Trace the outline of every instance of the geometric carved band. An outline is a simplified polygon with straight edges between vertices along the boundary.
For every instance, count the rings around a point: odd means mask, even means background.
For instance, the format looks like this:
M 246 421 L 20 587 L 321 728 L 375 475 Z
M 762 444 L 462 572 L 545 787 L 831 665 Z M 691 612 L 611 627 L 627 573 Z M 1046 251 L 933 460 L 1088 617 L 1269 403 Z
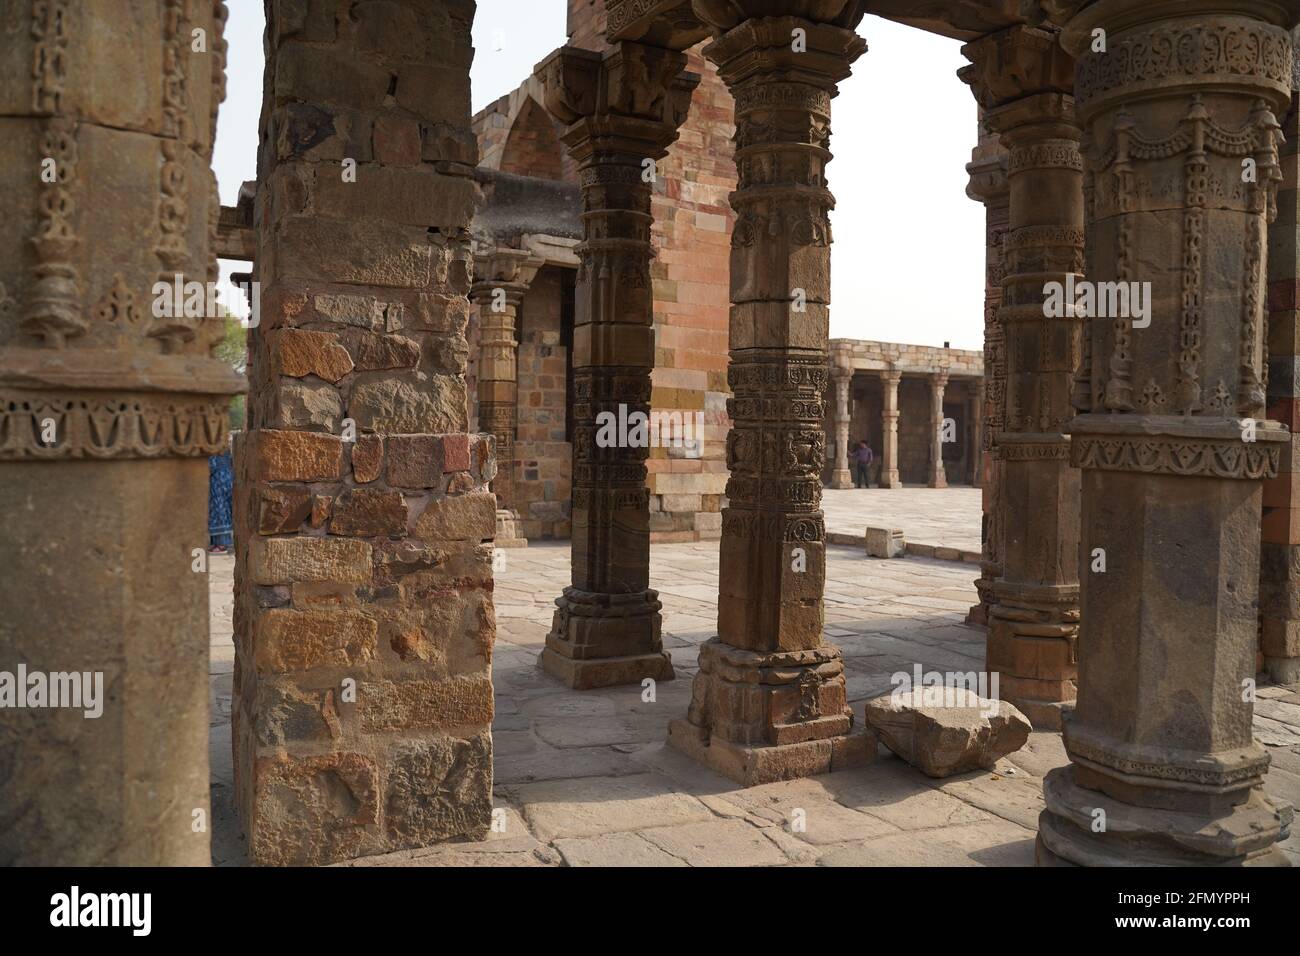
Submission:
M 111 398 L 95 392 L 63 394 L 0 392 L 0 460 L 83 458 L 117 458 L 205 457 L 226 451 L 228 440 L 228 396 L 213 398 L 197 396 L 187 402 L 174 395 L 162 396 L 148 393 Z M 42 442 L 53 420 L 55 441 L 51 446 Z
M 995 459 L 1005 461 L 1049 461 L 1053 460 L 1068 461 L 1070 457 L 1070 444 L 1067 440 L 1053 442 L 999 442 L 995 450 Z
M 1273 442 L 1250 442 L 1167 437 L 1095 437 L 1075 434 L 1071 442 L 1071 463 L 1076 467 L 1092 469 L 1175 475 L 1249 479 L 1270 479 L 1277 476 L 1280 458 L 1280 446 Z

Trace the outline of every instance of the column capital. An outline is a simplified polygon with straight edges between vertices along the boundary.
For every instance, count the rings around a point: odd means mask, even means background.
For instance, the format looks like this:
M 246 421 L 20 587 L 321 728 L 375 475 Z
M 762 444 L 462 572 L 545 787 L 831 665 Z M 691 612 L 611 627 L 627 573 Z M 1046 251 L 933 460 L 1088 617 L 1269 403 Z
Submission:
M 863 14 L 859 12 L 843 24 L 825 19 L 813 20 L 792 16 L 741 19 L 730 13 L 718 20 L 718 24 L 734 24 L 720 29 L 716 39 L 704 48 L 703 53 L 717 67 L 722 78 L 737 98 L 737 111 L 744 109 L 742 92 L 765 100 L 769 108 L 796 107 L 803 105 L 783 84 L 803 84 L 829 91 L 849 76 L 853 62 L 867 50 L 867 43 L 852 30 Z M 750 90 L 748 81 L 761 80 L 760 84 Z M 802 49 L 796 49 L 796 39 L 802 39 Z
M 602 53 L 571 47 L 560 48 L 540 63 L 534 71 L 543 85 L 546 110 L 569 127 L 562 138 L 577 161 L 584 166 L 608 161 L 607 154 L 613 153 L 658 159 L 665 155 L 687 114 L 693 93 L 701 77 L 683 70 L 687 58 L 682 52 L 621 40 Z
M 950 372 L 946 370 L 928 373 L 926 377 L 932 388 L 941 389 L 945 388 L 949 381 L 950 377 Z
M 959 78 L 970 86 L 981 107 L 992 113 L 1019 100 L 1043 94 L 1072 94 L 1074 81 L 1074 58 L 1061 46 L 1059 33 L 1052 30 L 1019 25 L 984 36 L 964 45 L 960 52 L 972 62 L 958 71 Z
M 781 12 L 789 18 L 797 18 L 814 23 L 834 26 L 852 30 L 860 23 L 866 12 L 864 0 L 785 0 L 777 5 L 768 0 L 694 0 L 693 7 L 696 16 L 720 34 L 739 26 L 747 20 L 774 19 L 773 6 L 779 6 Z
M 901 370 L 893 369 L 880 370 L 880 376 L 883 383 L 895 387 L 900 383 L 903 374 Z
M 544 263 L 542 259 L 525 250 L 519 250 L 506 247 L 496 247 L 477 251 L 474 257 L 475 276 L 470 292 L 470 299 L 476 304 L 493 296 L 497 289 L 503 290 L 510 304 L 517 305 L 527 291 Z

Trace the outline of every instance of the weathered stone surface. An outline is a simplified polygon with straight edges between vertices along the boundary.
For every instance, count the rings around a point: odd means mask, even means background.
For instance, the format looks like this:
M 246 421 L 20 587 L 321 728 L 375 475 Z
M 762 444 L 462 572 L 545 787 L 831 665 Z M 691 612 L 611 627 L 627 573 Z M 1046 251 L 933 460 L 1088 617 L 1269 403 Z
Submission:
M 446 541 L 463 540 L 475 542 L 491 539 L 495 532 L 496 501 L 493 495 L 481 493 L 473 493 L 432 501 L 416 521 L 415 536 L 425 541 Z
M 869 556 L 881 558 L 892 558 L 905 556 L 906 548 L 903 532 L 899 529 L 868 527 L 866 531 L 866 551 Z
M 294 377 L 316 376 L 328 382 L 337 383 L 353 369 L 353 361 L 336 334 L 298 329 L 281 329 L 274 333 L 273 348 L 279 370 L 282 374 Z
M 255 494 L 259 502 L 258 511 L 259 516 L 258 527 L 259 533 L 267 535 L 285 533 L 297 530 L 310 515 L 312 511 L 312 497 L 309 493 L 295 489 L 284 489 L 272 487 L 260 488 Z
M 865 722 L 879 733 L 881 742 L 900 757 L 933 777 L 943 777 L 982 767 L 990 767 L 1000 758 L 1018 749 L 1026 743 L 1031 729 L 1029 722 L 1015 707 L 1004 701 L 991 701 L 963 688 L 914 688 L 908 692 L 886 695 L 867 702 L 865 709 Z
M 490 734 L 485 731 L 468 739 L 445 738 L 409 743 L 393 755 L 385 796 L 385 826 L 390 839 L 395 846 L 420 846 L 457 836 L 481 839 L 486 836 L 492 821 L 492 750 Z
M 547 781 L 519 786 L 517 800 L 530 827 L 540 840 L 547 842 L 560 838 L 593 836 L 597 834 L 703 822 L 713 819 L 712 814 L 694 797 L 672 791 L 663 779 L 649 773 L 636 776 Z M 594 791 L 603 794 L 605 799 L 593 802 L 588 796 Z
M 359 436 L 352 449 L 353 479 L 358 483 L 369 483 L 377 480 L 381 476 L 384 453 L 384 441 L 380 436 L 372 435 Z
M 258 668 L 270 672 L 306 671 L 318 667 L 345 667 L 363 665 L 373 658 L 377 644 L 378 625 L 375 619 L 357 610 L 321 611 L 271 610 L 261 617 L 256 659 Z
M 356 421 L 358 429 L 391 434 L 442 433 L 461 431 L 466 427 L 466 405 L 465 386 L 462 379 L 438 375 L 430 376 L 420 372 L 387 373 L 381 372 L 359 373 L 354 382 L 348 406 L 349 416 Z
M 354 753 L 332 753 L 319 756 L 292 758 L 262 758 L 257 767 L 259 781 L 253 813 L 251 856 L 266 865 L 314 865 L 375 850 L 382 845 L 375 832 L 379 821 L 379 777 L 377 765 L 369 757 Z
M 297 382 L 282 382 L 277 389 L 278 424 L 281 428 L 331 432 L 338 431 L 343 415 L 342 402 L 336 388 L 327 384 L 313 384 Z
M 343 442 L 336 436 L 300 431 L 283 431 L 262 429 L 250 438 L 255 450 L 255 466 L 257 478 L 270 481 L 316 481 L 336 479 L 343 476 L 344 458 Z
M 368 681 L 358 686 L 358 702 L 361 709 L 362 729 L 369 733 L 403 729 L 456 728 L 490 724 L 493 716 L 493 691 L 490 676 L 481 675 L 446 680 Z
M 356 537 L 389 536 L 402 536 L 407 532 L 408 509 L 400 493 L 355 489 L 339 497 L 334 503 L 330 525 L 330 534 Z
M 444 470 L 443 463 L 443 437 L 436 435 L 395 435 L 388 438 L 386 444 L 387 466 L 387 480 L 390 485 L 408 488 L 440 488 Z
M 249 551 L 249 575 L 252 580 L 261 585 L 286 584 L 301 581 L 321 581 L 370 583 L 373 573 L 372 547 L 364 541 L 334 538 L 297 537 L 264 539 L 252 542 Z
M 356 368 L 361 371 L 407 368 L 413 368 L 420 362 L 420 342 L 407 337 L 393 334 L 381 334 L 366 332 L 359 332 L 347 335 L 348 348 L 354 359 Z

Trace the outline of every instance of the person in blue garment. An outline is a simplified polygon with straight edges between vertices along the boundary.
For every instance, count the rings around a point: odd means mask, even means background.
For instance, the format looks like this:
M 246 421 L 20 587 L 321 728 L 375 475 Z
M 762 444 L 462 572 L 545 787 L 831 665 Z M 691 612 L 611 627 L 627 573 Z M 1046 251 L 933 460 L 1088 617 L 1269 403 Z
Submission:
M 215 554 L 226 554 L 233 546 L 233 512 L 232 503 L 233 481 L 233 465 L 230 450 L 226 449 L 220 455 L 209 456 L 209 508 L 208 523 L 210 540 L 209 551 Z
M 854 452 L 855 472 L 855 485 L 859 488 L 869 488 L 869 469 L 874 457 L 874 453 L 865 440 L 860 440 Z

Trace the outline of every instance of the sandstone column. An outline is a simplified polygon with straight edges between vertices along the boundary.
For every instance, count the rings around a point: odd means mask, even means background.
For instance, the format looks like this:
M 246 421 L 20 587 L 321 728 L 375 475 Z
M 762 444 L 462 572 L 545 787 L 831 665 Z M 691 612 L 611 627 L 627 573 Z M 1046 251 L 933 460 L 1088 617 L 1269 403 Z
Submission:
M 480 430 L 494 435 L 497 470 L 490 487 L 497 500 L 495 546 L 500 547 L 526 547 L 528 539 L 518 536 L 514 496 L 515 462 L 514 452 L 517 421 L 517 317 L 520 304 L 543 262 L 526 251 L 501 247 L 475 256 L 475 280 L 469 295 L 479 314 L 479 351 L 477 385 Z
M 208 865 L 209 861 L 208 696 L 207 457 L 228 447 L 228 399 L 244 385 L 230 367 L 208 355 L 225 330 L 222 312 L 205 298 L 203 284 L 216 279 L 215 214 L 220 205 L 210 165 L 218 104 L 224 98 L 224 4 L 103 1 L 92 16 L 82 5 L 57 2 L 10 6 L 0 69 L 0 393 L 0 668 L 12 681 L 25 666 L 28 681 L 0 713 L 0 864 L 74 866 Z M 194 296 L 188 309 L 154 288 L 179 283 Z M 78 677 L 76 696 L 55 695 L 59 672 Z M 194 50 L 193 31 L 201 31 L 203 50 Z M 48 678 L 49 694 L 32 694 Z
M 718 31 L 705 51 L 736 98 L 738 188 L 730 199 L 738 217 L 732 241 L 729 406 L 733 426 L 728 441 L 728 508 L 724 510 L 720 562 L 719 635 L 702 646 L 688 719 L 670 724 L 670 742 L 718 771 L 747 785 L 823 772 L 868 759 L 867 736 L 853 735 L 840 651 L 823 638 L 824 538 L 820 475 L 825 461 L 824 398 L 827 376 L 831 194 L 826 185 L 832 96 L 866 46 L 853 30 L 862 15 L 856 2 L 792 2 L 785 7 L 806 17 L 759 18 L 771 5 L 758 0 L 695 5 Z
M 886 488 L 901 488 L 902 483 L 898 465 L 898 432 L 900 415 L 898 400 L 898 391 L 902 375 L 900 371 L 881 372 L 882 392 L 882 437 L 880 485 Z
M 1270 757 L 1252 737 L 1252 705 L 1245 683 L 1254 676 L 1262 478 L 1275 474 L 1286 430 L 1265 420 L 1262 358 L 1267 227 L 1277 179 L 1277 114 L 1288 106 L 1292 61 L 1289 28 L 1300 11 L 1295 3 L 1239 0 L 1228 15 L 1218 0 L 1184 0 L 1176 5 L 1137 0 L 1100 0 L 1069 20 L 1065 44 L 1079 58 L 1075 89 L 1091 187 L 1087 211 L 1089 280 L 1151 283 L 1150 326 L 1111 316 L 1090 319 L 1076 416 L 1069 424 L 1072 461 L 1082 469 L 1081 555 L 1104 554 L 1105 572 L 1083 571 L 1078 701 L 1064 721 L 1064 741 L 1072 763 L 1047 774 L 1038 848 L 1041 864 L 1279 864 L 1292 810 L 1265 797 L 1261 785 Z M 1106 53 L 1091 52 L 1095 27 L 1106 32 Z M 1243 177 L 1245 158 L 1258 177 Z
M 1300 433 L 1300 313 L 1300 250 L 1297 246 L 1297 227 L 1300 222 L 1300 190 L 1296 189 L 1300 172 L 1300 92 L 1293 90 L 1290 108 L 1285 117 L 1280 155 L 1283 177 L 1278 187 L 1277 216 L 1268 229 L 1269 312 L 1266 355 L 1268 418 L 1284 423 L 1291 431 L 1290 446 L 1281 457 L 1278 475 L 1264 483 L 1260 581 L 1261 640 L 1264 671 L 1278 684 L 1300 685 Z M 1300 75 L 1299 59 L 1293 75 Z
M 949 377 L 947 372 L 927 375 L 930 387 L 931 407 L 930 423 L 931 427 L 931 448 L 930 475 L 927 482 L 929 488 L 947 488 L 945 467 L 943 463 L 944 427 L 945 420 L 943 404 L 944 394 Z
M 846 489 L 854 487 L 854 477 L 850 457 L 851 388 L 853 372 L 849 369 L 834 369 L 831 374 L 836 387 L 835 436 L 835 468 L 832 476 L 831 487 L 838 489 Z
M 650 276 L 651 195 L 656 165 L 675 139 L 699 77 L 683 72 L 685 54 L 635 43 L 617 43 L 603 55 L 575 48 L 563 48 L 538 66 L 550 113 L 569 125 L 562 138 L 579 167 L 584 200 L 585 240 L 579 247 L 573 355 L 574 404 L 572 522 L 572 583 L 556 601 L 557 611 L 540 660 L 546 671 L 576 689 L 673 678 L 669 656 L 662 650 L 660 603 L 649 583 L 649 505 L 646 484 L 647 433 L 636 424 L 648 415 L 654 354 L 653 299 Z
M 1000 673 L 1001 695 L 1024 712 L 1038 729 L 1060 729 L 1062 706 L 1075 699 L 1077 672 L 1079 515 L 1079 475 L 1069 464 L 1069 440 L 1062 432 L 1071 412 L 1071 388 L 1080 353 L 1081 321 L 1070 309 L 1049 316 L 1043 286 L 1083 277 L 1083 175 L 1073 97 L 1073 59 L 1062 49 L 1055 32 L 1018 26 L 967 44 L 962 51 L 974 64 L 960 72 L 979 98 L 987 126 L 998 134 L 1008 154 L 1009 220 L 1004 242 L 1003 291 L 998 317 L 1006 345 L 1004 420 L 997 441 L 1002 559 L 1001 576 L 994 584 L 987 647 L 987 669 Z
M 984 481 L 983 472 L 983 439 L 985 428 L 983 418 L 983 411 L 987 402 L 985 384 L 982 378 L 975 386 L 975 392 L 972 398 L 970 410 L 973 420 L 971 455 L 973 459 L 972 470 L 972 486 L 977 487 L 982 487 Z
M 274 0 L 267 7 L 267 76 L 256 205 L 262 324 L 251 338 L 249 430 L 237 451 L 234 750 L 237 800 L 252 859 L 261 864 L 317 864 L 486 833 L 491 820 L 491 654 L 495 630 L 491 556 L 497 503 L 486 487 L 494 473 L 490 439 L 467 435 L 466 331 L 472 266 L 468 228 L 477 194 L 469 119 L 470 16 L 460 0 L 421 3 L 419 15 L 393 5 L 357 4 L 338 17 L 333 5 Z
M 997 435 L 1001 432 L 1004 420 L 1006 386 L 1005 339 L 998 317 L 1002 296 L 1003 265 L 1002 244 L 1009 220 L 1009 192 L 1006 154 L 995 133 L 988 129 L 981 112 L 979 144 L 967 169 L 971 176 L 966 195 L 983 202 L 986 216 L 985 230 L 984 371 L 978 413 L 981 417 L 980 442 L 978 449 L 982 512 L 980 577 L 974 582 L 980 601 L 971 607 L 966 619 L 968 624 L 987 626 L 993 584 L 1001 574 L 1001 555 L 1002 503 L 999 477 L 1001 464 L 995 453 Z

